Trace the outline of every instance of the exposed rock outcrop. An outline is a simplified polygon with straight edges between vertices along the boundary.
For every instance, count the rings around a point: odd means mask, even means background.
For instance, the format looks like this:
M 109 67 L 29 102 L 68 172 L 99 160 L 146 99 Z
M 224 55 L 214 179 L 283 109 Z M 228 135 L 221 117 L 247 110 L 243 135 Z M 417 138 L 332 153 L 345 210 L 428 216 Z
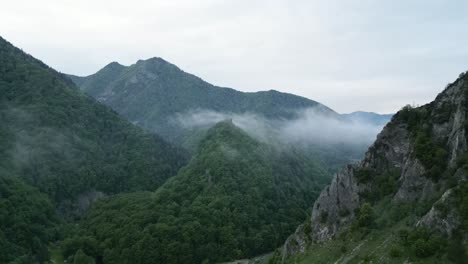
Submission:
M 430 211 L 419 220 L 416 225 L 418 227 L 426 227 L 434 231 L 447 236 L 451 236 L 460 224 L 459 214 L 450 206 L 449 201 L 453 191 L 449 188 L 442 196 L 432 207 Z
M 375 184 L 373 179 L 378 175 L 384 175 L 390 171 L 398 171 L 397 188 L 389 195 L 393 195 L 392 202 L 418 202 L 434 198 L 438 192 L 434 178 L 439 179 L 444 171 L 456 170 L 458 158 L 467 151 L 467 145 L 465 133 L 466 113 L 466 95 L 468 87 L 465 83 L 468 76 L 464 74 L 440 94 L 434 102 L 417 108 L 407 107 L 395 115 L 392 120 L 381 132 L 360 163 L 353 165 L 349 165 L 335 175 L 330 185 L 325 188 L 315 202 L 309 223 L 310 229 L 299 227 L 294 234 L 288 238 L 282 250 L 283 259 L 291 255 L 304 252 L 307 245 L 304 241 L 316 243 L 331 239 L 344 227 L 348 226 L 356 217 L 355 211 L 366 201 L 366 193 L 375 191 Z M 436 205 L 446 203 L 451 191 L 447 189 L 445 193 L 426 215 L 416 225 L 425 226 L 444 234 L 449 235 L 459 226 L 460 222 L 453 209 L 446 212 L 441 212 Z M 427 135 L 425 141 L 434 142 L 433 146 L 442 146 L 442 155 L 446 161 L 445 169 L 431 168 L 432 164 L 426 160 L 420 160 L 417 151 L 421 154 L 415 139 L 423 130 Z M 405 111 L 416 111 L 418 117 L 423 116 L 423 121 L 415 125 L 406 115 Z M 461 169 L 455 173 L 451 173 L 451 177 L 459 180 L 465 177 Z M 359 175 L 363 170 L 369 174 L 364 181 Z M 437 174 L 431 178 L 428 173 Z

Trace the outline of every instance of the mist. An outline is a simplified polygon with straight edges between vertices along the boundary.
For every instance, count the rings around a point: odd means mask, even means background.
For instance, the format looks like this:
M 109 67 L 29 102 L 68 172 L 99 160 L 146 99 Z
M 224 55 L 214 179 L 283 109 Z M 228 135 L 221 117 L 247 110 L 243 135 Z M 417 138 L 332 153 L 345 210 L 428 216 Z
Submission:
M 326 115 L 311 108 L 296 112 L 296 119 L 272 119 L 253 113 L 246 113 L 242 114 L 232 113 L 226 113 L 203 109 L 199 109 L 182 114 L 178 114 L 171 120 L 181 127 L 186 129 L 207 128 L 221 121 L 229 119 L 237 126 L 253 137 L 261 141 L 268 142 L 276 141 L 280 143 L 295 144 L 331 145 L 334 144 L 357 145 L 370 145 L 375 139 L 377 135 L 382 129 L 384 125 L 377 125 L 361 120 L 352 120 L 343 118 L 338 115 L 334 116 Z

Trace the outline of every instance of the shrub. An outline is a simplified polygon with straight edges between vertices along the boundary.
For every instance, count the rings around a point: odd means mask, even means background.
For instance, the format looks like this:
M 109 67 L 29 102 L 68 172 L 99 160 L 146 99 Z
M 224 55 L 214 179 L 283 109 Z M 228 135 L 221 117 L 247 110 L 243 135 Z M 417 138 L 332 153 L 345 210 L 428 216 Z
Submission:
M 398 258 L 402 256 L 403 254 L 403 253 L 400 247 L 396 246 L 393 246 L 390 250 L 389 254 L 390 256 L 390 257 L 394 258 Z
M 354 174 L 359 184 L 360 183 L 366 183 L 370 181 L 372 172 L 371 169 L 367 168 L 361 168 L 355 170 Z
M 363 227 L 369 227 L 373 225 L 375 220 L 375 215 L 374 211 L 372 207 L 369 203 L 364 203 L 360 209 L 359 212 L 358 222 L 358 226 Z

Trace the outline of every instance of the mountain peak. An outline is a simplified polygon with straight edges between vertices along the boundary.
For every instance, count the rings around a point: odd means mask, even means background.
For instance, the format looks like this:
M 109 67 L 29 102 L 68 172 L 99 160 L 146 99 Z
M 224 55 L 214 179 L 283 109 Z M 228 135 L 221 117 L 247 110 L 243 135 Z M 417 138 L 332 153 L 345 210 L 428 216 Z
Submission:
M 158 57 L 152 57 L 145 60 L 141 59 L 136 62 L 136 65 L 145 64 L 172 64 L 162 58 Z
M 114 61 L 110 63 L 103 68 L 112 68 L 125 67 L 125 66 L 116 61 Z
M 232 119 L 227 119 L 217 123 L 209 129 L 205 138 L 205 141 L 214 141 L 226 143 L 231 142 L 237 141 L 248 142 L 251 144 L 256 145 L 256 141 L 246 134 L 242 129 L 238 127 L 233 123 Z

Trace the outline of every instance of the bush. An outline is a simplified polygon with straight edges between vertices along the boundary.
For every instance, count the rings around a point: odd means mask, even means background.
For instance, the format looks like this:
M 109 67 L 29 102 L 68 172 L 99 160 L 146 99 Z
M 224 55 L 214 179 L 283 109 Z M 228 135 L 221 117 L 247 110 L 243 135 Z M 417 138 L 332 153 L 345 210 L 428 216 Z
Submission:
M 370 181 L 371 180 L 371 176 L 372 172 L 371 169 L 367 168 L 359 168 L 361 169 L 356 169 L 354 172 L 354 174 L 359 184 L 360 183 L 366 183 Z
M 366 204 L 363 204 L 359 211 L 358 224 L 358 226 L 363 227 L 369 227 L 373 225 L 375 220 L 375 214 L 373 209 L 369 203 L 364 203 Z
M 410 248 L 414 255 L 419 258 L 424 258 L 443 253 L 446 246 L 446 240 L 434 234 L 430 233 L 428 229 L 424 228 L 418 228 L 411 231 L 404 229 L 399 231 L 400 240 L 403 246 L 406 247 L 410 246 Z
M 394 258 L 398 258 L 402 256 L 403 254 L 402 250 L 401 248 L 397 246 L 393 246 L 390 250 L 389 254 L 390 256 L 390 257 Z
M 74 258 L 74 264 L 95 264 L 95 262 L 93 258 L 86 255 L 82 250 L 78 250 L 75 255 Z

